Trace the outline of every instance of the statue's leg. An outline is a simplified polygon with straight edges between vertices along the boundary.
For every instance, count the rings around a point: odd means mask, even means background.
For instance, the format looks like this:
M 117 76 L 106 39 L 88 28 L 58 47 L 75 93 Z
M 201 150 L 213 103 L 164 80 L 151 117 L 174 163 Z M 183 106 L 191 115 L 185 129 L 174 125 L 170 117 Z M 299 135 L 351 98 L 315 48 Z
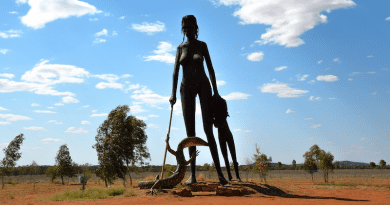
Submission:
M 225 165 L 227 170 L 229 182 L 230 180 L 231 182 L 232 178 L 230 170 L 230 164 L 228 159 L 227 146 L 226 135 L 227 135 L 225 126 L 218 128 L 218 136 L 220 147 L 225 163 Z
M 207 83 L 202 83 L 200 93 L 199 91 L 199 96 L 201 107 L 202 117 L 204 130 L 208 141 L 209 147 L 219 178 L 220 184 L 224 185 L 228 184 L 228 181 L 224 178 L 220 165 L 220 163 L 218 155 L 217 145 L 213 134 L 213 130 L 212 125 L 213 127 L 211 111 L 210 107 L 212 99 L 211 88 L 211 87 L 208 81 Z
M 186 129 L 187 137 L 192 137 L 196 136 L 195 129 L 195 120 L 196 98 L 196 90 L 195 93 L 193 88 L 192 90 L 190 86 L 181 85 L 180 89 L 182 108 L 183 115 Z M 190 163 L 191 169 L 191 174 L 189 178 L 185 183 L 186 185 L 196 183 L 195 169 L 196 167 L 196 158 Z M 189 147 L 189 156 L 191 157 L 196 150 L 196 146 L 192 146 L 194 147 Z
M 227 121 L 226 122 L 224 128 L 226 132 L 226 133 L 225 137 L 229 147 L 230 152 L 233 162 L 236 174 L 237 180 L 238 182 L 242 182 L 239 176 L 239 172 L 238 165 L 236 157 L 236 153 L 234 139 L 229 127 Z

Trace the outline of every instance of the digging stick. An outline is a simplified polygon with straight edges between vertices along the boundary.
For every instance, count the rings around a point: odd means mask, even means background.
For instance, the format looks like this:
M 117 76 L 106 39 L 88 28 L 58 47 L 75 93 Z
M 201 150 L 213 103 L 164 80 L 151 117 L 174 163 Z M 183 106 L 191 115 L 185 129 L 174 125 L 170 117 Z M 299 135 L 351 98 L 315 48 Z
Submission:
M 166 144 L 166 148 L 165 150 L 163 164 L 162 166 L 161 179 L 163 179 L 164 169 L 166 157 L 168 147 Z M 171 110 L 170 117 L 169 126 L 168 130 L 167 139 L 169 139 L 170 130 L 172 117 L 173 109 L 173 105 L 171 105 Z

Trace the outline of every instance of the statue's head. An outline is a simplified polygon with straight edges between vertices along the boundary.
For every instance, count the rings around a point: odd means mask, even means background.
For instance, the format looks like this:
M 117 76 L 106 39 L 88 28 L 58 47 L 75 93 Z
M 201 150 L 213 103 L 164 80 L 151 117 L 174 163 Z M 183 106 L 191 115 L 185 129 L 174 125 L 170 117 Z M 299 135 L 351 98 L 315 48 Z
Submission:
M 190 26 L 194 26 L 195 32 L 195 37 L 197 40 L 198 36 L 198 32 L 199 30 L 195 16 L 191 15 L 187 15 L 183 17 L 182 20 L 181 26 L 182 26 L 181 32 L 184 33 L 185 33 L 185 27 Z

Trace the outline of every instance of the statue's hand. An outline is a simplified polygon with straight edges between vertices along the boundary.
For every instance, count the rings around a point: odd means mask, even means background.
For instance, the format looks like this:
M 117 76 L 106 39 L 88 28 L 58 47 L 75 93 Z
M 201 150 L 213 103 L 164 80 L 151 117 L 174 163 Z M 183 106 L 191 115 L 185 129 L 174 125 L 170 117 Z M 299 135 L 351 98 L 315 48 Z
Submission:
M 167 144 L 169 140 L 169 135 L 167 135 L 167 137 L 165 141 L 166 141 Z
M 176 102 L 177 98 L 176 100 L 176 95 L 172 95 L 170 99 L 169 100 L 172 107 L 173 107 L 173 106 Z

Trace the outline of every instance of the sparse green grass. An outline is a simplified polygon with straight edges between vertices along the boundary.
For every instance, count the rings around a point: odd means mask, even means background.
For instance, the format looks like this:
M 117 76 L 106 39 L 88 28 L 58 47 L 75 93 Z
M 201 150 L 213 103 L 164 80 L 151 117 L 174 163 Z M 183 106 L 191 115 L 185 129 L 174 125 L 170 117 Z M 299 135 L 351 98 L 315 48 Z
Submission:
M 14 199 L 14 196 L 12 195 L 9 196 L 11 197 L 9 198 Z
M 181 188 L 184 187 L 180 184 L 178 184 L 174 187 L 177 188 Z
M 91 188 L 86 190 L 83 192 L 80 190 L 67 191 L 59 194 L 57 194 L 50 198 L 51 201 L 75 200 L 80 199 L 103 199 L 107 198 L 111 196 L 123 195 L 126 191 L 126 188 L 117 188 L 105 189 Z

